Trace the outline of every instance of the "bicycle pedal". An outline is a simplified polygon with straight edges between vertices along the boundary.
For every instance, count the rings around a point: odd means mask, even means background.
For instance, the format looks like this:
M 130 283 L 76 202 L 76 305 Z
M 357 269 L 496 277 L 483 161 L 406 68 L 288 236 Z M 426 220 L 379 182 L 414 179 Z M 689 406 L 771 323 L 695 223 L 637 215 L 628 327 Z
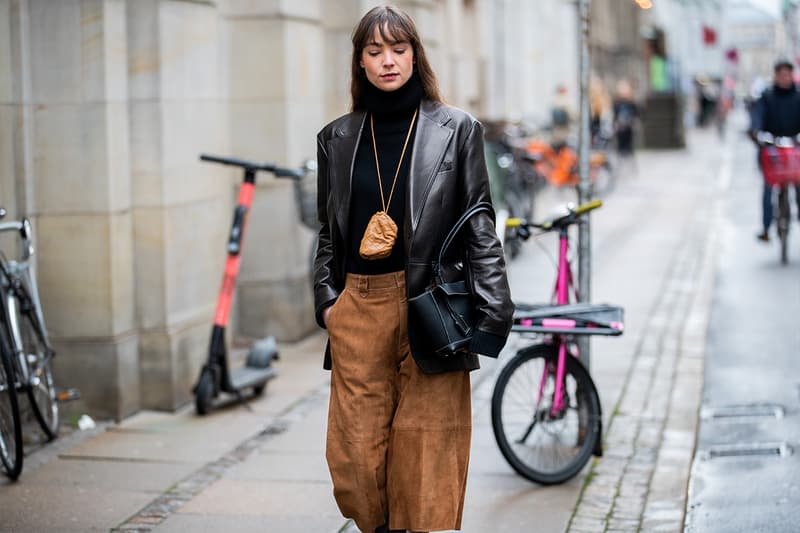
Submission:
M 58 393 L 56 396 L 56 400 L 59 402 L 64 402 L 76 400 L 81 397 L 80 393 L 78 389 L 72 388 Z

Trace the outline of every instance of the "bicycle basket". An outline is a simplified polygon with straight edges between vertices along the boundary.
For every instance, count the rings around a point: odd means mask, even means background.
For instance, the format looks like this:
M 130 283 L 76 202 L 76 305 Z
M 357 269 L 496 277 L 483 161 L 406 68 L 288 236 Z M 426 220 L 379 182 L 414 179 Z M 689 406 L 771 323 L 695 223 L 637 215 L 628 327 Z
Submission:
M 535 305 L 517 304 L 514 315 L 512 331 L 524 333 L 550 333 L 617 336 L 624 332 L 624 311 L 622 307 L 604 304 L 578 303 L 563 305 Z
M 766 146 L 761 148 L 759 156 L 764 177 L 765 182 L 769 185 L 774 186 L 780 186 L 792 183 L 800 183 L 800 148 L 792 146 L 787 147 L 771 146 Z

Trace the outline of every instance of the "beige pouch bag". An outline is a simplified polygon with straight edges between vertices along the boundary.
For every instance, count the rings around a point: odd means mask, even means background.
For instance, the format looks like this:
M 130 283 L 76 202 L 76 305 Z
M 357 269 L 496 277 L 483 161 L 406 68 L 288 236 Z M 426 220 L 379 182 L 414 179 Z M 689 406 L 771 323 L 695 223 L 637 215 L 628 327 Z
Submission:
M 382 259 L 388 257 L 391 253 L 397 237 L 397 226 L 390 216 L 384 211 L 379 211 L 374 214 L 369 221 L 361 241 L 359 253 L 362 258 L 369 260 Z

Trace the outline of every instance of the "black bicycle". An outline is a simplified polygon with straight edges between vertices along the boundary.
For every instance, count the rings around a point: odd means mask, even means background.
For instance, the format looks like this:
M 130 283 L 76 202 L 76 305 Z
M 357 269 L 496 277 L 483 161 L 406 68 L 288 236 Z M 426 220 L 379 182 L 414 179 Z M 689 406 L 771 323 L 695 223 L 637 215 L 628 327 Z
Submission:
M 9 260 L 0 250 L 0 357 L 2 361 L 2 374 L 0 378 L 0 457 L 7 475 L 15 480 L 22 471 L 23 456 L 18 394 L 26 392 L 33 413 L 48 440 L 56 438 L 59 427 L 58 399 L 52 372 L 52 360 L 55 354 L 49 342 L 38 295 L 35 277 L 30 259 L 34 252 L 32 229 L 28 218 L 18 221 L 0 222 L 0 232 L 16 232 L 21 239 L 21 259 Z M 6 212 L 0 208 L 0 220 Z

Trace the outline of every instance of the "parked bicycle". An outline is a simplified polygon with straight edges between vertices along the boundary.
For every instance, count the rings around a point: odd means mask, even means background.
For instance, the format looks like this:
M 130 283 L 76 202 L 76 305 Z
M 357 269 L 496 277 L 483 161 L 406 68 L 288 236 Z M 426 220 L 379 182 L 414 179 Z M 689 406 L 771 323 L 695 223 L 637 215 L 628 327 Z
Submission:
M 788 239 L 791 216 L 791 210 L 789 198 L 789 185 L 794 185 L 796 199 L 800 212 L 800 150 L 798 138 L 774 136 L 767 132 L 758 132 L 756 137 L 759 147 L 759 158 L 764 178 L 767 185 L 777 189 L 777 202 L 774 217 L 780 244 L 780 259 L 782 264 L 788 264 Z
M 536 335 L 536 341 L 516 353 L 501 370 L 494 388 L 491 409 L 492 425 L 495 437 L 502 454 L 516 472 L 529 480 L 546 485 L 562 483 L 574 477 L 585 465 L 592 455 L 602 456 L 602 416 L 599 396 L 587 368 L 580 362 L 576 338 L 580 335 L 620 335 L 623 331 L 623 308 L 611 305 L 582 303 L 570 303 L 570 290 L 578 298 L 569 261 L 569 227 L 577 223 L 580 216 L 602 205 L 596 200 L 576 207 L 569 205 L 566 213 L 540 223 L 532 223 L 517 219 L 509 219 L 506 224 L 515 228 L 519 238 L 526 240 L 534 229 L 544 232 L 559 231 L 558 268 L 552 304 L 517 304 L 512 331 L 525 335 Z
M 38 294 L 36 279 L 30 259 L 34 252 L 32 229 L 28 220 L 0 222 L 0 232 L 16 232 L 20 238 L 21 252 L 19 259 L 10 260 L 0 252 L 0 352 L 2 371 L 0 375 L 0 459 L 7 475 L 15 480 L 22 471 L 23 458 L 22 433 L 18 393 L 25 392 L 30 402 L 31 410 L 48 440 L 56 438 L 59 428 L 58 400 L 52 372 L 52 360 L 55 354 L 49 342 Z M 0 209 L 0 220 L 6 215 L 5 210 Z

